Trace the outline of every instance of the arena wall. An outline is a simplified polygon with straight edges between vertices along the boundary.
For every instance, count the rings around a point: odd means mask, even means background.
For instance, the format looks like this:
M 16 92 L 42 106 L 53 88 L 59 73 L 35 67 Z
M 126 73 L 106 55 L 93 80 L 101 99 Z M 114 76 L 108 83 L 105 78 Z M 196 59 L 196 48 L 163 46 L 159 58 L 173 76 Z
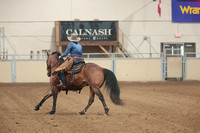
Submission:
M 151 38 L 152 52 L 157 53 L 161 52 L 160 47 L 161 42 L 196 42 L 196 52 L 200 52 L 200 23 L 172 23 L 171 16 L 171 0 L 166 0 L 161 2 L 161 8 L 162 12 L 160 18 L 158 12 L 158 0 L 154 3 L 153 0 L 125 0 L 87 0 L 82 1 L 80 0 L 57 0 L 59 1 L 52 0 L 32 1 L 22 0 L 18 1 L 8 0 L 0 0 L 0 27 L 4 27 L 6 36 L 5 47 L 9 54 L 29 54 L 31 50 L 35 53 L 45 49 L 55 51 L 55 21 L 72 21 L 77 18 L 84 21 L 97 19 L 102 20 L 119 20 L 119 27 L 129 39 L 127 41 L 125 38 L 125 44 L 130 44 L 129 40 L 130 40 L 141 53 L 145 53 L 149 52 L 149 41 L 144 40 L 144 36 Z M 127 52 L 136 52 L 136 49 L 130 45 L 126 45 Z M 176 38 L 174 34 L 179 32 L 183 35 L 179 38 Z
M 161 60 L 159 59 L 155 59 L 151 60 L 149 59 L 143 59 L 141 60 L 116 60 L 116 75 L 118 80 L 121 81 L 161 81 Z
M 109 58 L 111 59 L 85 59 L 86 63 L 94 63 L 104 68 L 106 68 L 114 72 L 119 82 L 120 81 L 138 81 L 142 82 L 151 81 L 162 81 L 162 60 L 160 59 L 115 59 Z M 10 82 L 49 82 L 49 78 L 47 76 L 46 65 L 46 63 L 43 59 L 43 61 L 34 61 L 28 60 L 22 61 L 18 61 L 12 60 L 14 61 L 0 61 L 0 82 L 5 82 L 3 83 Z M 199 78 L 200 72 L 200 61 L 197 57 L 192 59 L 188 58 L 186 61 L 184 69 L 185 69 L 185 75 L 184 80 L 200 80 L 200 76 Z
M 49 77 L 47 77 L 46 62 L 44 61 L 34 61 L 27 60 L 23 61 L 6 61 L 0 62 L 0 82 L 49 82 Z M 86 63 L 94 63 L 104 68 L 106 68 L 110 70 L 112 70 L 112 60 L 86 60 Z
M 161 81 L 161 61 L 159 60 L 115 60 L 109 59 L 105 60 L 99 59 L 100 60 L 91 59 L 90 60 L 86 60 L 86 63 L 94 63 L 104 68 L 106 68 L 112 71 L 116 74 L 117 79 L 120 81 Z M 16 61 L 11 69 L 11 66 L 12 62 L 0 62 L 1 67 L 1 71 L 0 82 L 49 82 L 49 78 L 47 76 L 46 66 L 46 62 L 44 61 Z M 11 71 L 15 72 L 14 77 L 12 77 Z M 15 78 L 12 81 L 11 78 Z
M 43 50 L 49 50 L 54 51 L 56 50 L 55 39 L 55 21 L 73 21 L 76 19 L 83 21 L 92 21 L 96 19 L 103 21 L 110 20 L 115 20 L 119 21 L 119 30 L 125 34 L 124 44 L 127 51 L 133 53 L 139 52 L 142 53 L 149 53 L 151 44 L 151 53 L 161 53 L 161 42 L 192 42 L 196 43 L 195 52 L 200 53 L 200 23 L 172 23 L 171 0 L 166 0 L 161 2 L 161 8 L 162 12 L 160 18 L 158 12 L 158 0 L 155 2 L 152 0 L 125 0 L 83 0 L 85 1 L 77 0 L 35 0 L 20 0 L 16 1 L 10 0 L 0 0 L 0 28 L 4 27 L 5 33 L 5 49 L 9 54 L 29 54 L 32 50 L 34 55 L 39 51 L 41 55 Z M 130 60 L 100 60 L 87 60 L 87 62 L 93 62 L 98 64 L 101 66 L 109 69 L 116 73 L 117 78 L 122 81 L 158 81 L 162 80 L 161 76 L 162 70 L 161 60 L 136 60 L 138 59 Z M 18 61 L 14 62 L 10 61 L 0 61 L 0 82 L 48 82 L 48 78 L 46 75 L 46 65 L 44 61 Z M 199 62 L 196 60 L 188 60 L 186 67 L 186 77 L 190 80 L 199 80 Z M 181 33 L 181 37 L 177 38 L 174 36 L 177 32 Z M 2 40 L 0 40 L 0 52 L 2 52 Z M 85 51 L 90 51 L 90 46 Z M 147 36 L 149 40 L 143 39 Z M 34 77 L 39 74 L 43 76 Z M 120 36 L 120 41 L 122 38 L 121 33 Z M 29 76 L 30 74 L 34 75 L 33 77 Z
M 12 81 L 11 76 L 11 69 L 12 71 L 11 66 L 11 62 L 7 61 L 3 61 L 5 62 L 0 62 L 0 82 L 11 82 Z
M 187 72 L 187 80 L 200 80 L 200 60 L 198 59 L 194 60 L 191 59 L 187 60 L 187 70 L 186 68 Z
M 49 78 L 47 76 L 46 66 L 46 62 L 44 61 L 17 61 L 16 64 L 16 82 L 48 82 L 49 80 Z

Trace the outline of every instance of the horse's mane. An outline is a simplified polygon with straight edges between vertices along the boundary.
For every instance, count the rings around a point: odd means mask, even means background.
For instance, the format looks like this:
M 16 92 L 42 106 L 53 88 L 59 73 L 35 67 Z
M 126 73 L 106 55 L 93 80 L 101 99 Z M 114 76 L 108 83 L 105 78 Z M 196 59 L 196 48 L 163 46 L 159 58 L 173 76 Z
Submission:
M 52 55 L 56 54 L 58 57 L 62 54 L 60 52 L 56 51 L 54 53 L 53 51 L 51 55 Z

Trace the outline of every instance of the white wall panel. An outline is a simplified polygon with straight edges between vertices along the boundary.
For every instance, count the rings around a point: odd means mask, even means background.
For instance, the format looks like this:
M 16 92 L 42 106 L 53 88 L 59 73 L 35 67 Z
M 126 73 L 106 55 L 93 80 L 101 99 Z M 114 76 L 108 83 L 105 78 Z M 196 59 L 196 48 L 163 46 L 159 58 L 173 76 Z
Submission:
M 12 74 L 11 67 L 11 62 L 0 62 L 0 82 L 11 82 L 12 81 L 11 78 L 11 72 Z
M 191 59 L 187 60 L 187 80 L 200 80 L 200 75 L 199 77 L 200 73 L 200 68 L 199 70 L 200 66 L 200 60 L 191 60 L 193 59 L 189 60 Z
M 71 0 L 14 0 L 16 1 L 10 0 L 0 0 L 0 17 L 0 21 L 52 21 L 62 19 L 70 19 L 71 11 L 70 13 L 71 7 Z
M 145 36 L 151 37 L 151 44 L 157 52 L 160 52 L 160 42 L 196 42 L 197 52 L 200 52 L 199 44 L 200 44 L 200 23 L 171 23 L 171 0 L 166 0 L 161 2 L 161 8 L 162 12 L 160 18 L 157 11 L 158 5 L 158 0 L 154 3 L 153 0 L 91 0 L 18 0 L 15 1 L 11 0 L 0 0 L 0 27 L 4 27 L 7 38 L 5 45 L 10 54 L 16 53 L 27 54 L 32 50 L 35 52 L 38 50 L 49 49 L 55 50 L 55 29 L 54 31 L 55 26 L 54 22 L 61 20 L 68 21 L 77 18 L 81 20 L 92 20 L 96 19 L 103 20 L 119 20 L 119 26 L 132 43 L 143 53 L 149 52 L 149 46 L 148 42 L 143 40 L 144 35 Z M 182 35 L 181 38 L 175 38 L 174 34 L 179 31 Z M 129 52 L 135 52 L 135 49 L 128 46 Z M 124 41 L 129 45 L 131 43 Z

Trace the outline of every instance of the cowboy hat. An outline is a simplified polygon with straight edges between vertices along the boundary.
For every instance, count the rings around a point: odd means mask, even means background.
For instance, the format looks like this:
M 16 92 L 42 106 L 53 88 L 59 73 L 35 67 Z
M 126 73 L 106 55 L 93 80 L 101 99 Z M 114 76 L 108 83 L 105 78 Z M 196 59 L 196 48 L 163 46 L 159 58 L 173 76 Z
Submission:
M 78 42 L 82 39 L 79 37 L 78 38 L 76 33 L 72 33 L 71 36 L 72 37 L 67 37 L 68 40 L 74 42 Z

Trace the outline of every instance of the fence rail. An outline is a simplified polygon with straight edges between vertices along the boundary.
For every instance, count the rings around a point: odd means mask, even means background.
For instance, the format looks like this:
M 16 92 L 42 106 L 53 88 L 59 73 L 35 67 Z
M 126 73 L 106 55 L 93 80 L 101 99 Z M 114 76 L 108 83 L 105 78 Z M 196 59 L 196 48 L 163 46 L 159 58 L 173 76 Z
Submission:
M 113 59 L 117 58 L 126 59 L 142 59 L 163 58 L 163 53 L 108 53 L 110 54 L 104 53 L 83 53 L 83 57 L 86 59 L 100 58 L 104 59 L 103 58 Z M 45 60 L 47 59 L 47 55 L 45 54 L 9 54 L 6 52 L 0 52 L 0 61 L 13 60 Z M 186 58 L 190 58 L 195 59 L 193 58 L 199 59 L 200 57 L 200 53 L 188 52 L 186 53 L 185 53 L 183 57 Z M 183 56 L 180 54 L 176 54 L 173 56 Z M 125 56 L 128 54 L 131 56 L 129 57 Z
M 139 58 L 160 58 L 162 57 L 161 55 L 163 54 L 159 53 L 150 53 L 152 54 L 148 53 L 109 53 L 109 55 L 106 53 L 83 53 L 83 57 L 87 59 L 96 58 L 109 58 L 107 59 L 120 58 L 128 59 Z M 47 59 L 47 55 L 45 54 L 12 54 L 2 53 L 1 51 L 0 56 L 0 61 L 11 60 L 45 60 Z M 126 57 L 127 54 L 131 55 L 130 57 Z

